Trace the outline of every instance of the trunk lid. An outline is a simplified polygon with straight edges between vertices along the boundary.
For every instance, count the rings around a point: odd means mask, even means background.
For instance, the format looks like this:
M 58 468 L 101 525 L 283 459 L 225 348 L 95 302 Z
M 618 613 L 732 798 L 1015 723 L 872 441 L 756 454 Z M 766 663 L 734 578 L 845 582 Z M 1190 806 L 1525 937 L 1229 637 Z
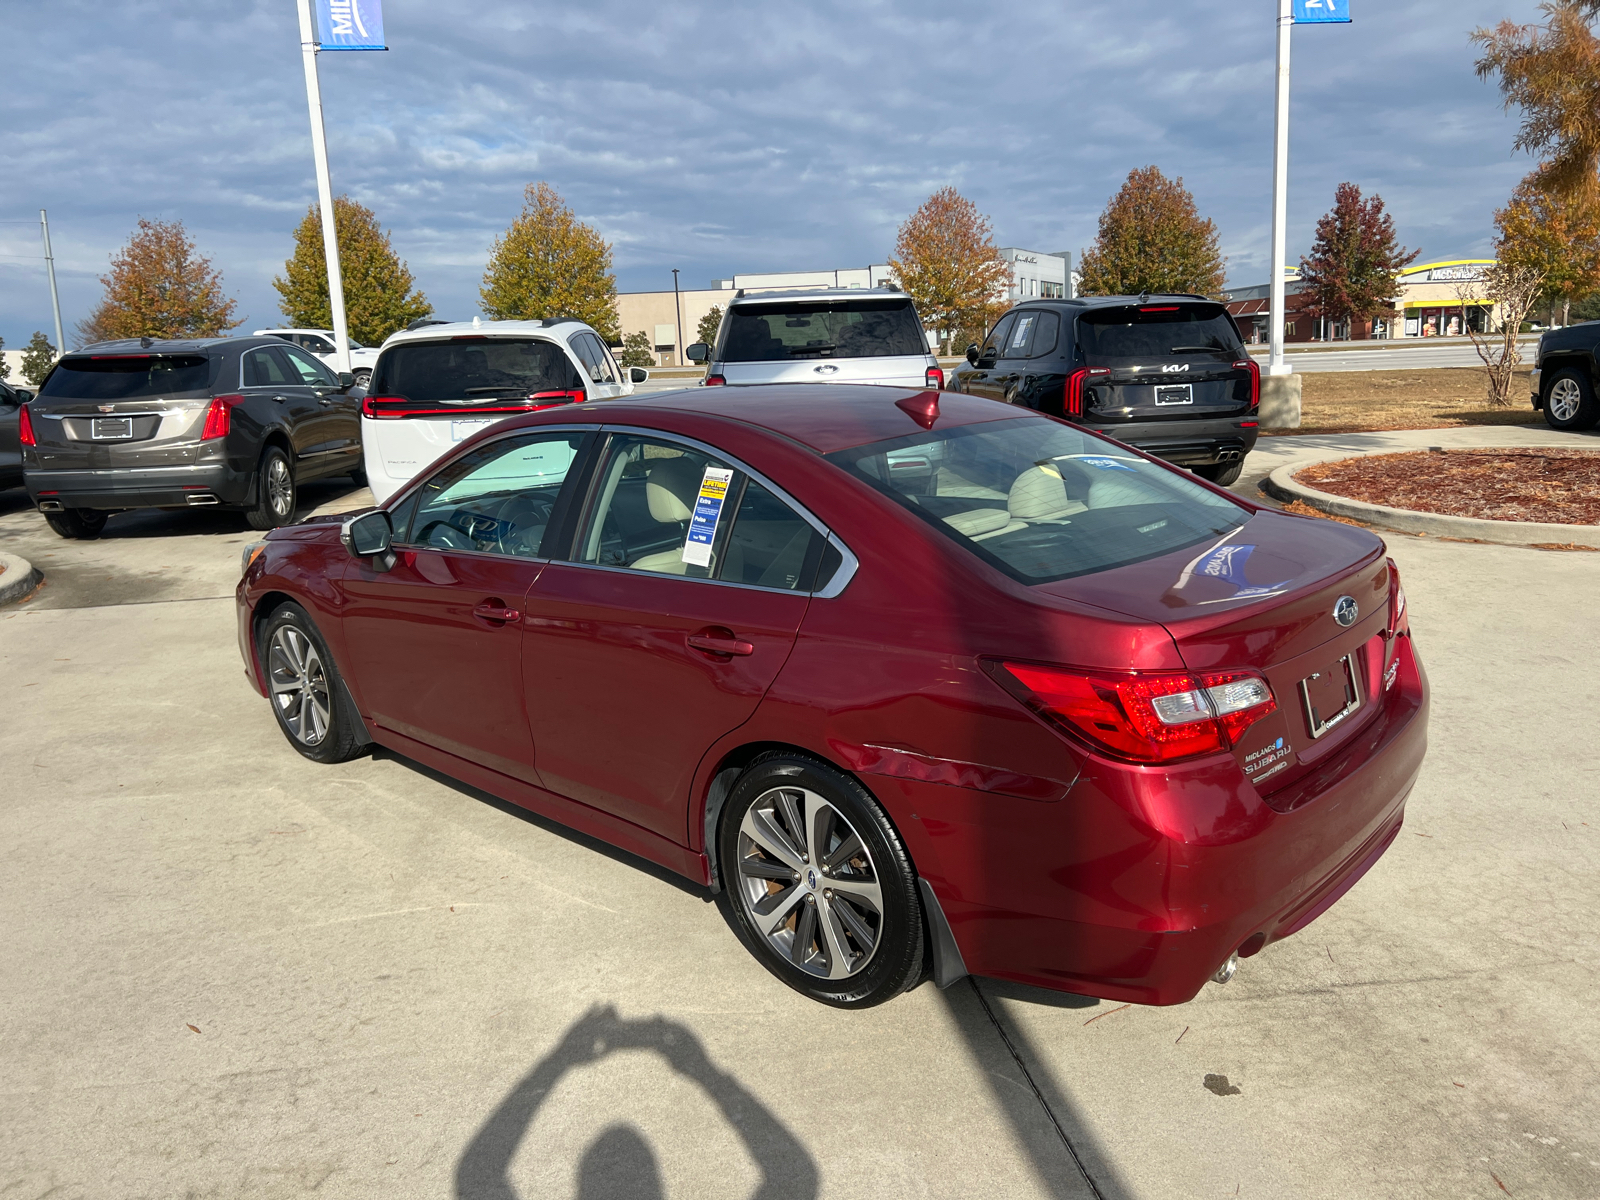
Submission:
M 1246 415 L 1256 401 L 1254 374 L 1233 322 L 1222 306 L 1213 302 L 1156 299 L 1150 303 L 1091 308 L 1077 317 L 1075 338 L 1084 366 L 1098 370 L 1087 382 L 1084 410 L 1100 420 L 1125 421 L 1208 419 Z
M 1242 670 L 1262 673 L 1272 689 L 1278 708 L 1247 730 L 1233 752 L 1249 779 L 1269 792 L 1292 783 L 1350 739 L 1376 713 L 1383 691 L 1384 632 L 1388 629 L 1390 575 L 1381 540 L 1365 530 L 1262 510 L 1224 539 L 1151 560 L 1042 586 L 1047 591 L 1165 625 L 1188 669 L 1200 673 Z M 1333 616 L 1344 596 L 1354 601 L 1356 611 L 1349 625 Z
M 217 361 L 202 354 L 127 354 L 66 357 L 58 364 L 30 406 L 40 467 L 45 470 L 180 466 L 196 461 Z
M 916 356 L 808 359 L 751 362 L 730 362 L 721 364 L 721 371 L 728 385 L 775 383 L 834 383 L 881 384 L 917 388 L 925 386 L 927 368 L 936 362 L 929 355 Z

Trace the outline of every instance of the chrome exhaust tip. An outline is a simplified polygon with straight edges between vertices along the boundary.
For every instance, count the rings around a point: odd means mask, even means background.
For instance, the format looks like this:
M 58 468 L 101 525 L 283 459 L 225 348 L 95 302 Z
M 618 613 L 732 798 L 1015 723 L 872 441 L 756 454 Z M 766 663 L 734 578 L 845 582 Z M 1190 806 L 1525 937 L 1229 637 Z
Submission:
M 1211 977 L 1211 981 L 1220 984 L 1226 984 L 1233 978 L 1237 971 L 1239 962 L 1239 955 L 1235 952 L 1230 955 Z
M 213 495 L 201 493 L 199 494 L 190 494 L 185 497 L 187 506 L 211 506 L 219 504 L 219 500 Z
M 42 512 L 57 512 L 64 511 L 63 506 L 59 500 L 42 500 L 38 502 L 38 509 Z

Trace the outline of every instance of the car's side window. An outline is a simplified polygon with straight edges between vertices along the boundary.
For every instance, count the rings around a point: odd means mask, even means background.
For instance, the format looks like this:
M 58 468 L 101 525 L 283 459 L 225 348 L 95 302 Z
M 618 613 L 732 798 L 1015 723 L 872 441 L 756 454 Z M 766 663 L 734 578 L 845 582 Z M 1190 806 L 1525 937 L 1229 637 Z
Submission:
M 564 431 L 516 435 L 481 444 L 442 468 L 419 489 L 415 511 L 403 533 L 397 527 L 396 538 L 406 544 L 443 550 L 537 557 L 562 488 L 587 434 L 580 432 Z
M 1058 313 L 1045 311 L 1034 314 L 1037 319 L 1029 344 L 1029 358 L 1040 358 L 1054 353 L 1059 339 L 1060 319 Z
M 571 337 L 571 344 L 575 352 L 584 364 L 591 381 L 597 383 L 615 383 L 616 379 L 603 346 L 595 335 L 585 332 L 581 332 Z
M 335 349 L 334 345 L 326 339 L 316 335 L 303 335 L 299 341 L 302 346 L 314 354 L 329 354 L 334 353 Z
M 338 387 L 337 380 L 327 367 L 307 353 L 292 347 L 284 346 L 280 352 L 285 355 L 299 377 L 299 382 L 311 387 Z
M 825 539 L 809 522 L 755 480 L 746 481 L 734 518 L 717 577 L 724 581 L 787 590 L 807 590 Z
M 686 446 L 632 435 L 614 436 L 594 486 L 594 501 L 576 546 L 576 561 L 695 578 L 713 578 L 725 547 L 736 471 L 727 464 Z
M 1030 346 L 1041 315 L 1038 311 L 1026 311 L 1017 314 L 1015 322 L 1003 342 L 999 357 L 1005 359 L 1018 359 L 1030 357 Z
M 299 383 L 298 378 L 290 376 L 287 366 L 273 351 L 277 347 L 262 347 L 246 352 L 243 359 L 243 387 L 255 387 L 292 386 Z
M 1006 342 L 1016 318 L 1016 314 L 1008 313 L 999 321 L 984 342 L 980 354 L 980 358 L 997 358 L 1001 356 L 1001 348 Z

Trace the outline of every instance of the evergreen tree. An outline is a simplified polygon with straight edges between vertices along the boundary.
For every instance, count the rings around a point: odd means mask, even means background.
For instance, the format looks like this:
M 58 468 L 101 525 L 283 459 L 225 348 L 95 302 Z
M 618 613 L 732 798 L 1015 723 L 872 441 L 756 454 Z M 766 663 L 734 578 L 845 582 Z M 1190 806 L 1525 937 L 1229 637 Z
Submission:
M 535 319 L 565 316 L 591 324 L 609 344 L 619 340 L 611 248 L 595 229 L 579 220 L 554 189 L 542 181 L 525 187 L 523 211 L 493 244 L 480 291 L 482 310 L 493 319 Z
M 722 306 L 713 306 L 701 319 L 697 324 L 696 340 L 714 348 L 724 313 Z
M 1359 187 L 1347 181 L 1337 186 L 1333 208 L 1318 221 L 1313 247 L 1300 263 L 1301 281 L 1310 288 L 1312 302 L 1307 310 L 1314 316 L 1337 320 L 1392 318 L 1397 314 L 1391 301 L 1399 292 L 1398 272 L 1420 255 L 1398 245 L 1393 219 L 1384 210 L 1383 200 L 1376 195 L 1364 200 Z
M 21 365 L 23 377 L 31 385 L 35 387 L 39 386 L 56 362 L 58 357 L 56 349 L 48 340 L 43 332 L 36 330 L 24 350 Z
M 910 295 L 924 323 L 939 334 L 943 351 L 948 354 L 950 342 L 959 332 L 984 325 L 1004 292 L 1011 270 L 993 243 L 991 223 L 972 202 L 950 186 L 934 193 L 899 227 L 896 245 L 889 264 L 900 286 Z
M 1215 222 L 1199 217 L 1193 197 L 1180 179 L 1170 180 L 1154 165 L 1131 171 L 1126 181 L 1101 214 L 1097 239 L 1082 256 L 1080 293 L 1084 295 L 1136 295 L 1146 293 L 1193 293 L 1213 296 L 1223 289 L 1226 261 L 1220 253 Z
M 221 274 L 213 269 L 209 259 L 199 256 L 181 221 L 165 222 L 139 219 L 136 232 L 111 262 L 110 273 L 100 279 L 106 290 L 100 305 L 76 328 L 84 343 L 125 337 L 179 338 L 219 336 L 243 322 L 233 319 L 235 301 L 223 295 Z
M 390 236 L 381 229 L 373 211 L 344 195 L 334 199 L 334 215 L 349 337 L 358 342 L 374 346 L 418 318 L 431 315 L 434 309 L 424 294 L 415 289 L 413 276 L 391 247 Z M 271 282 L 281 296 L 280 309 L 289 324 L 295 327 L 333 329 L 327 270 L 319 207 L 313 204 L 294 232 L 294 254 L 286 261 L 284 274 Z
M 618 365 L 625 368 L 634 366 L 651 367 L 657 365 L 649 337 L 645 331 L 637 331 L 627 335 L 623 340 L 621 352 L 616 355 Z

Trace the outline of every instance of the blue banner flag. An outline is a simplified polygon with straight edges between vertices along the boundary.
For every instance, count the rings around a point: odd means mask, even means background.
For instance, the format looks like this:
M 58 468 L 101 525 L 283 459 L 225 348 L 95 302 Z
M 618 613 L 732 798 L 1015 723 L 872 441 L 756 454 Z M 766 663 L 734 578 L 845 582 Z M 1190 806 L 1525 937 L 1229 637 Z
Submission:
M 1295 23 L 1351 23 L 1352 19 L 1349 12 L 1349 0 L 1293 0 L 1293 14 Z
M 315 0 L 320 49 L 326 51 L 347 51 L 386 50 L 383 34 L 381 0 Z

